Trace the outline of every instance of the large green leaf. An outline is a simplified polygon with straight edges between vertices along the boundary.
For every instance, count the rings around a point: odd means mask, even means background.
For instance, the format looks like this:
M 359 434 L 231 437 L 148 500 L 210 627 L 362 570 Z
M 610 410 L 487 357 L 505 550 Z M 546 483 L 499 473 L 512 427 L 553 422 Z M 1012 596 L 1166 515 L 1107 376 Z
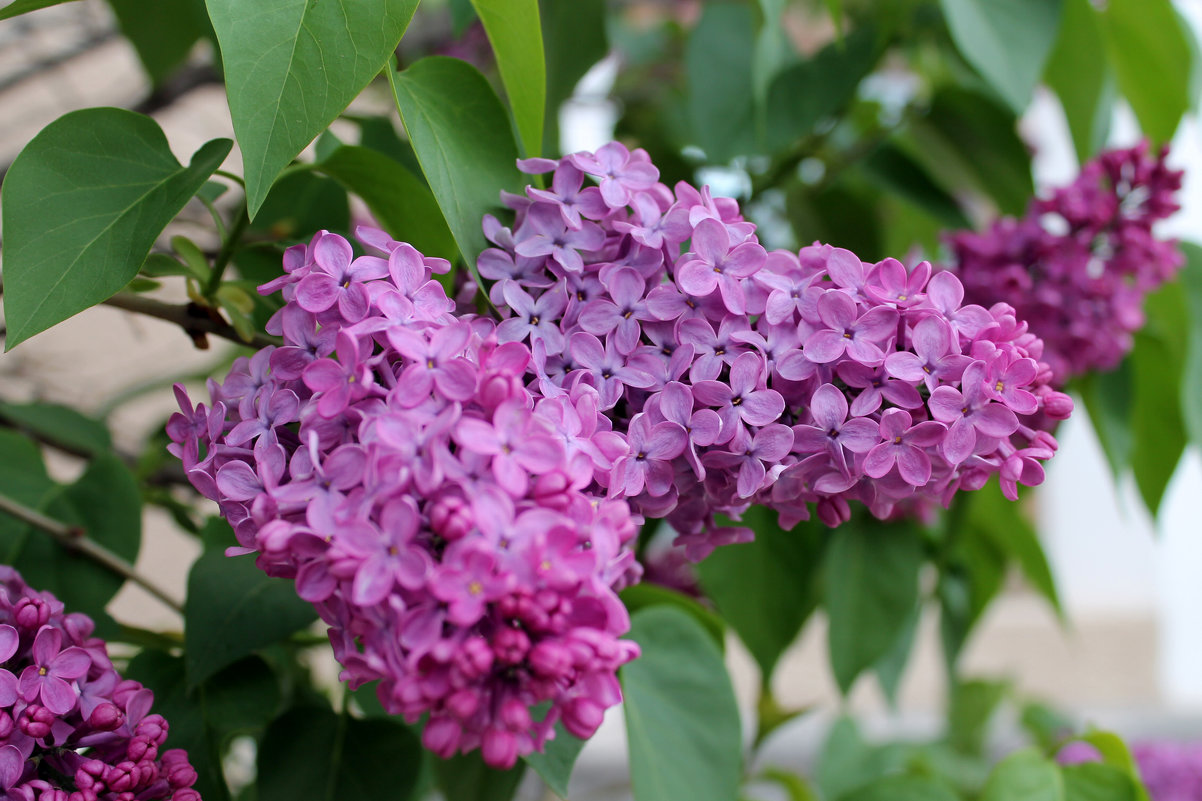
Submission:
M 1064 616 L 1053 574 L 1035 528 L 1023 512 L 1023 506 L 1004 497 L 996 483 L 991 483 L 979 490 L 956 500 L 970 504 L 966 522 L 971 536 L 985 536 L 1017 561 L 1028 581 L 1051 605 L 1058 615 Z
M 276 719 L 266 731 L 258 752 L 257 801 L 361 801 L 365 799 L 386 799 L 402 801 L 411 797 L 416 787 L 422 756 L 420 743 L 413 731 L 397 722 L 380 718 L 360 720 L 320 707 L 296 707 Z
M 74 452 L 91 456 L 110 450 L 112 445 L 108 429 L 104 423 L 84 415 L 71 407 L 48 403 L 17 404 L 0 402 L 0 418 L 15 426 L 57 446 Z
M 983 756 L 990 723 L 1001 702 L 1005 699 L 1010 687 L 1008 682 L 1000 681 L 972 680 L 956 682 L 952 689 L 948 717 L 948 728 L 947 737 L 950 745 L 963 753 L 973 756 Z
M 804 622 L 816 605 L 818 594 L 816 590 L 823 551 L 829 538 L 822 524 L 803 524 L 792 531 L 784 531 L 778 526 L 776 512 L 758 505 L 744 515 L 742 524 L 751 527 L 757 534 L 752 542 L 721 547 L 696 567 L 706 595 L 714 602 L 722 616 L 736 631 L 761 668 L 764 683 L 768 681 L 781 654 L 796 638 Z
M 339 115 L 387 63 L 411 19 L 419 0 L 207 0 L 208 12 L 220 44 L 231 116 L 243 156 L 249 214 L 254 217 L 280 171 Z
M 1034 750 L 1023 750 L 1012 754 L 999 763 L 989 777 L 981 794 L 980 801 L 1064 801 L 1063 781 L 1056 763 Z
M 1131 360 L 1127 358 L 1116 368 L 1108 372 L 1087 374 L 1076 381 L 1076 388 L 1083 402 L 1113 474 L 1116 478 L 1125 472 L 1129 464 L 1133 443 L 1131 425 L 1131 410 L 1134 402 L 1133 371 Z
M 1105 42 L 1121 91 L 1130 104 L 1144 132 L 1157 143 L 1165 143 L 1171 139 L 1182 116 L 1190 105 L 1191 50 L 1170 0 L 1108 0 L 1102 17 Z
M 2 189 L 4 244 L 4 305 L 8 329 L 6 349 L 117 293 L 136 275 L 158 235 L 226 157 L 232 144 L 228 139 L 212 140 L 195 153 L 188 168 L 178 164 L 160 127 L 148 117 L 111 107 L 70 112 L 43 129 L 20 153 L 6 175 Z
M 1062 0 L 1008 0 L 1004 3 L 993 0 L 940 0 L 952 37 L 961 53 L 986 79 L 1017 114 L 1026 109 L 1056 38 L 1061 14 Z
M 345 234 L 350 232 L 350 207 L 345 188 L 335 180 L 305 170 L 286 174 L 273 184 L 249 229 L 253 234 L 279 241 L 307 240 L 316 230 L 325 229 Z M 275 276 L 280 272 L 279 259 L 273 264 Z M 242 258 L 246 248 L 236 253 L 236 258 Z
M 1050 57 L 1045 72 L 1045 80 L 1058 95 L 1065 113 L 1078 159 L 1083 164 L 1104 144 L 1110 127 L 1115 81 L 1107 57 L 1098 14 L 1088 0 L 1064 0 L 1065 5 L 1059 37 Z
M 4 20 L 24 14 L 33 11 L 69 2 L 73 2 L 75 0 L 16 0 L 0 10 L 0 20 Z
M 153 83 L 160 84 L 186 60 L 193 45 L 211 31 L 203 0 L 108 0 L 119 23 L 122 33 L 133 46 Z
M 908 758 L 909 747 L 900 743 L 873 745 L 863 739 L 853 718 L 844 716 L 834 722 L 823 745 L 815 767 L 815 778 L 825 799 L 840 799 L 847 793 L 903 768 Z
M 684 60 L 687 82 L 690 143 L 702 147 L 710 163 L 725 163 L 735 156 L 749 151 L 754 145 L 755 126 L 749 123 L 753 118 L 752 57 L 755 39 L 751 7 L 745 3 L 714 2 L 704 4 L 701 18 L 688 36 Z
M 970 530 L 962 534 L 951 533 L 952 541 L 944 557 L 937 587 L 937 595 L 940 602 L 940 631 L 947 668 L 952 672 L 964 645 L 985 609 L 1001 589 L 1007 563 L 1007 552 L 979 531 Z
M 526 156 L 537 156 L 542 148 L 547 80 L 538 0 L 471 0 L 490 41 Z
M 570 734 L 560 722 L 555 725 L 555 738 L 547 743 L 543 752 L 532 752 L 523 756 L 523 761 L 537 772 L 551 790 L 559 796 L 567 798 L 569 782 L 575 763 L 585 744 L 584 741 Z
M 1191 440 L 1198 446 L 1202 446 L 1202 371 L 1202 247 L 1192 243 L 1183 243 L 1182 249 L 1186 257 L 1186 263 L 1181 277 L 1182 285 L 1190 318 L 1185 362 L 1180 395 L 1182 414 Z
M 1062 766 L 1061 771 L 1065 792 L 1064 797 L 1065 801 L 1139 801 L 1139 790 L 1135 779 L 1121 770 L 1109 765 L 1094 763 L 1083 763 L 1074 765 Z
M 526 763 L 520 762 L 511 770 L 500 770 L 489 767 L 483 760 L 478 750 L 467 754 L 457 755 L 447 760 L 435 759 L 433 763 L 439 787 L 447 801 L 511 801 L 525 772 Z
M 840 530 L 827 550 L 824 575 L 825 605 L 829 619 L 828 637 L 831 665 L 838 685 L 845 694 L 860 673 L 885 655 L 901 633 L 918 598 L 918 573 L 923 557 L 922 543 L 917 529 L 910 525 L 847 525 Z
M 630 637 L 640 645 L 641 656 L 621 668 L 632 787 L 635 801 L 728 801 L 736 797 L 742 774 L 740 720 L 731 684 L 720 654 L 701 626 L 683 612 L 665 605 L 641 610 L 632 617 Z
M 591 67 L 604 58 L 608 51 L 608 41 L 606 31 L 606 0 L 573 0 L 567 3 L 560 0 L 543 0 L 540 6 L 543 39 L 546 61 L 546 108 L 543 152 L 552 157 L 560 152 L 558 113 L 561 104 L 569 98 L 578 82 Z
M 652 606 L 664 604 L 676 607 L 693 617 L 706 630 L 720 651 L 725 651 L 726 621 L 695 599 L 680 592 L 661 585 L 644 582 L 626 588 L 620 592 L 620 598 L 630 613 Z
M 296 595 L 293 582 L 268 576 L 256 567 L 252 556 L 225 557 L 218 532 L 229 530 L 224 522 L 215 520 L 205 527 L 209 547 L 189 572 L 187 599 L 185 605 L 185 654 L 189 685 L 196 686 L 226 666 L 306 626 L 317 617 L 314 608 Z
M 142 499 L 135 479 L 122 462 L 110 453 L 96 457 L 77 481 L 50 496 L 45 504 L 45 511 L 51 517 L 67 524 L 81 526 L 88 537 L 131 563 L 135 561 L 140 547 Z M 31 586 L 52 592 L 62 601 L 68 610 L 87 613 L 96 620 L 98 636 L 110 637 L 117 633 L 104 608 L 125 582 L 124 578 L 91 560 L 60 545 L 44 534 L 34 533 L 28 537 L 14 564 Z
M 317 168 L 363 199 L 377 220 L 395 239 L 409 243 L 426 255 L 454 259 L 457 252 L 455 241 L 430 190 L 404 166 L 380 152 L 361 146 L 342 146 L 335 150 L 318 164 Z
M 55 489 L 56 485 L 47 474 L 40 450 L 31 440 L 13 431 L 0 428 L 0 494 L 24 506 L 35 509 L 41 506 L 44 498 Z M 29 532 L 29 525 L 0 511 L 0 563 L 12 565 Z
M 945 226 L 951 228 L 971 228 L 971 223 L 953 195 L 938 185 L 922 165 L 901 149 L 890 143 L 885 143 L 864 160 L 862 166 L 866 173 L 874 182 L 905 199 L 927 212 Z
M 958 801 L 958 796 L 939 780 L 925 777 L 901 775 L 886 777 L 859 788 L 852 792 L 839 797 L 839 801 Z
M 465 61 L 446 57 L 430 57 L 420 60 L 399 74 L 389 72 L 401 117 L 429 185 L 464 258 L 473 272 L 479 254 L 487 245 L 480 225 L 484 214 L 500 209 L 499 191 L 520 192 L 525 184 L 516 167 L 517 152 L 505 110 L 484 77 Z

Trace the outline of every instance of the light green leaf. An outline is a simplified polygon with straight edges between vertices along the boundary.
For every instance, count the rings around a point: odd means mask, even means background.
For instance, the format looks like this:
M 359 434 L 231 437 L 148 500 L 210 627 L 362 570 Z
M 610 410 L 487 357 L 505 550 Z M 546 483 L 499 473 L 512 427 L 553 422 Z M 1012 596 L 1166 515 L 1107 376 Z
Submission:
M 17 432 L 0 428 L 0 493 L 28 508 L 40 508 L 45 497 L 56 489 L 56 485 L 47 474 L 39 448 L 31 440 Z M 0 563 L 12 565 L 30 532 L 28 524 L 0 511 Z
M 546 60 L 547 95 L 543 153 L 551 157 L 561 151 L 558 114 L 561 104 L 570 97 L 576 85 L 588 70 L 605 57 L 609 49 L 606 27 L 606 0 L 543 0 L 539 7 Z
M 1092 763 L 1061 766 L 1061 770 L 1065 791 L 1065 801 L 1139 801 L 1139 790 L 1135 780 L 1131 776 L 1116 768 L 1109 765 Z
M 941 606 L 940 632 L 948 671 L 952 673 L 960 652 L 982 614 L 1001 588 L 1007 562 L 1007 553 L 979 531 L 967 536 L 956 536 L 942 566 L 937 591 Z
M 542 145 L 547 83 L 538 0 L 470 0 L 484 26 L 492 47 L 525 153 L 527 157 L 540 155 Z
M 662 604 L 676 607 L 693 617 L 706 630 L 720 651 L 724 651 L 725 645 L 726 624 L 723 619 L 691 597 L 661 585 L 641 583 L 630 586 L 620 592 L 620 597 L 629 612 L 633 613 L 642 609 Z
M 1156 143 L 1165 143 L 1171 139 L 1182 116 L 1190 106 L 1191 49 L 1170 0 L 1108 0 L 1102 17 L 1105 42 L 1121 91 L 1131 106 L 1144 132 Z
M 428 183 L 465 261 L 474 273 L 477 257 L 487 245 L 481 226 L 483 214 L 500 210 L 499 191 L 521 192 L 525 182 L 516 167 L 517 152 L 506 113 L 495 93 L 481 74 L 465 61 L 446 57 L 429 57 L 416 62 L 400 74 L 389 72 L 401 117 Z
M 547 785 L 556 795 L 567 798 L 569 782 L 575 762 L 584 746 L 584 741 L 570 734 L 560 721 L 555 727 L 555 738 L 546 743 L 543 753 L 532 752 L 523 756 L 523 761 L 537 772 Z
M 1064 801 L 1064 786 L 1058 767 L 1054 762 L 1034 750 L 1024 750 L 1013 753 L 997 765 L 987 780 L 979 801 Z
M 203 0 L 108 0 L 125 38 L 134 46 L 139 58 L 154 84 L 159 85 L 186 60 L 193 45 L 211 31 Z
M 1057 35 L 1062 5 L 1062 0 L 1008 0 L 1004 3 L 993 0 L 940 0 L 952 37 L 961 53 L 986 79 L 1017 114 L 1023 112 L 1030 103 L 1034 87 L 1039 80 Z
M 957 796 L 943 783 L 933 778 L 902 775 L 883 778 L 840 797 L 838 801 L 958 801 Z
M 872 666 L 886 699 L 891 705 L 896 706 L 898 692 L 915 640 L 924 605 L 919 601 L 911 611 L 896 639 L 884 656 Z
M 820 801 L 819 796 L 806 779 L 799 775 L 784 770 L 773 768 L 768 768 L 763 771 L 760 778 L 774 783 L 781 787 L 787 794 L 790 801 Z
M 840 799 L 848 792 L 901 769 L 908 759 L 909 747 L 898 743 L 875 746 L 864 741 L 854 720 L 845 716 L 838 719 L 832 726 L 822 747 L 815 769 L 815 779 L 825 799 Z
M 761 668 L 764 683 L 768 682 L 779 657 L 797 636 L 804 622 L 815 607 L 818 597 L 816 586 L 819 579 L 822 556 L 830 537 L 822 524 L 801 524 L 792 531 L 782 530 L 778 525 L 776 512 L 758 505 L 744 514 L 741 524 L 752 528 L 756 535 L 752 542 L 721 547 L 696 567 L 706 595 L 714 602 L 723 618 L 734 628 Z
M 73 2 L 75 0 L 16 0 L 0 10 L 0 20 L 8 19 L 33 11 L 69 2 Z
M 1127 358 L 1115 369 L 1105 373 L 1092 373 L 1079 378 L 1074 384 L 1084 404 L 1114 477 L 1122 475 L 1128 467 L 1133 446 L 1131 423 L 1132 406 L 1134 402 L 1133 371 L 1131 359 Z
M 1121 771 L 1138 781 L 1140 776 L 1139 767 L 1134 757 L 1124 741 L 1114 733 L 1102 730 L 1094 729 L 1076 738 L 1093 746 L 1101 756 L 1105 764 Z M 1148 801 L 1148 793 L 1141 783 L 1136 789 L 1136 793 L 1138 801 Z
M 45 128 L 22 150 L 8 172 L 2 187 L 4 244 L 4 305 L 8 328 L 7 349 L 118 292 L 136 275 L 158 235 L 226 157 L 233 143 L 223 139 L 213 140 L 197 151 L 188 167 L 181 166 L 172 154 L 162 130 L 148 117 L 115 108 L 95 108 L 68 113 Z
M 755 144 L 755 127 L 748 122 L 754 119 L 754 99 L 752 57 L 755 41 L 751 7 L 744 3 L 712 2 L 703 5 L 702 16 L 689 35 L 684 58 L 687 87 L 690 141 L 704 150 L 710 163 L 727 163 L 733 156 L 748 152 Z
M 947 737 L 951 746 L 963 753 L 974 756 L 983 756 L 990 723 L 995 713 L 1009 691 L 1010 685 L 1005 681 L 970 680 L 957 682 L 951 692 Z
M 969 531 L 974 535 L 985 536 L 1006 553 L 1017 560 L 1028 582 L 1048 601 L 1059 616 L 1064 617 L 1053 574 L 1035 528 L 1023 512 L 1023 504 L 1010 501 L 1003 496 L 998 485 L 992 482 L 985 487 L 956 501 L 969 503 L 968 521 Z
M 824 572 L 825 604 L 829 620 L 828 638 L 831 664 L 837 682 L 844 693 L 848 692 L 857 676 L 884 656 L 900 635 L 918 599 L 918 572 L 923 559 L 922 543 L 916 529 L 909 525 L 846 525 L 833 538 L 827 552 Z
M 1186 257 L 1186 261 L 1181 277 L 1182 285 L 1190 318 L 1185 362 L 1180 395 L 1182 414 L 1191 439 L 1197 446 L 1202 446 L 1202 394 L 1202 247 L 1193 243 L 1183 243 L 1181 247 Z
M 1065 5 L 1059 37 L 1050 57 L 1045 72 L 1045 80 L 1059 97 L 1066 116 L 1079 163 L 1084 163 L 1104 144 L 1109 131 L 1115 90 L 1115 80 L 1107 58 L 1099 17 L 1089 0 L 1064 0 Z
M 641 646 L 641 656 L 621 668 L 633 794 L 636 801 L 728 801 L 736 797 L 742 774 L 740 721 L 731 683 L 719 652 L 700 625 L 683 612 L 665 605 L 642 610 L 633 616 L 630 637 Z
M 111 450 L 112 444 L 108 430 L 104 423 L 89 417 L 70 407 L 48 403 L 15 404 L 0 401 L 0 418 L 12 425 L 31 433 L 43 440 L 76 453 L 91 456 Z
M 208 12 L 220 43 L 231 116 L 243 156 L 249 213 L 254 218 L 279 172 L 339 115 L 386 64 L 411 20 L 419 0 L 227 0 L 207 0 Z
M 425 255 L 454 260 L 457 252 L 455 241 L 430 190 L 401 164 L 378 151 L 359 146 L 341 146 L 316 165 L 318 169 L 327 174 L 366 202 L 376 219 L 393 238 L 409 243 Z

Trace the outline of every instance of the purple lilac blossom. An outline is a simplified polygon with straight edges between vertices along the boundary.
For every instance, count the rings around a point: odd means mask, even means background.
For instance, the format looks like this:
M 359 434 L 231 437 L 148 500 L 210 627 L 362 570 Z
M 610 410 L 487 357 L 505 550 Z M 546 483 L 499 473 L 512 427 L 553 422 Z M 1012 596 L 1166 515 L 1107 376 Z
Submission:
M 11 801 L 103 801 L 150 800 L 199 801 L 200 795 L 192 788 L 197 776 L 182 749 L 160 751 L 168 736 L 168 723 L 158 714 L 149 714 L 154 694 L 136 681 L 121 679 L 109 658 L 103 641 L 92 636 L 94 622 L 82 613 L 66 614 L 62 604 L 52 594 L 31 589 L 14 569 L 0 565 L 0 724 L 0 792 Z
M 964 232 L 947 237 L 954 255 L 948 267 L 961 279 L 968 302 L 985 305 L 1000 301 L 1013 305 L 1017 315 L 1044 344 L 1043 360 L 1052 367 L 1056 387 L 1090 370 L 1107 370 L 1116 367 L 1133 345 L 1133 334 L 1144 324 L 1143 297 L 1174 277 L 1185 261 L 1175 241 L 1156 238 L 1154 225 L 1179 209 L 1175 196 L 1181 187 L 1183 172 L 1167 168 L 1167 148 L 1152 156 L 1145 141 L 1132 148 L 1107 151 L 1085 165 L 1075 181 L 1031 202 L 1023 218 L 1001 218 L 982 233 Z

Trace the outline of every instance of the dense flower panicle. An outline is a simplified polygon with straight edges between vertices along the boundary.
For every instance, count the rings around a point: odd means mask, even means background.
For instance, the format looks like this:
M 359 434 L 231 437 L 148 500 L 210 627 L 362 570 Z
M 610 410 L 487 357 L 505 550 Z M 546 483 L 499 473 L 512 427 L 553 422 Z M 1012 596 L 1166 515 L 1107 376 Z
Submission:
M 181 749 L 159 752 L 167 737 L 168 723 L 159 715 L 149 714 L 154 694 L 135 681 L 121 679 L 110 661 L 103 641 L 92 636 L 93 622 L 81 613 L 66 614 L 61 603 L 50 594 L 31 589 L 14 569 L 0 565 L 0 791 L 6 801 L 148 801 L 152 799 L 200 801 L 192 787 L 197 775 Z
M 1181 188 L 1182 172 L 1166 167 L 1167 148 L 1153 156 L 1143 142 L 1135 147 L 1105 152 L 1085 166 L 1074 182 L 1032 202 L 1022 219 L 1002 218 L 982 233 L 962 232 L 947 237 L 954 255 L 950 267 L 963 282 L 969 303 L 1008 302 L 1044 343 L 1043 359 L 1052 367 L 1056 387 L 1073 376 L 1115 367 L 1132 346 L 1132 336 L 1143 324 L 1143 297 L 1173 277 L 1185 261 L 1175 241 L 1156 238 L 1154 225 L 1179 209 L 1174 194 Z
M 599 411 L 599 390 L 585 384 L 548 398 L 528 388 L 533 353 L 486 318 L 459 314 L 431 273 L 446 265 L 368 228 L 358 235 L 371 254 L 354 258 L 349 242 L 325 231 L 286 255 L 286 276 L 263 289 L 282 289 L 288 303 L 269 325 L 285 343 L 238 362 L 222 385 L 211 384 L 211 406 L 194 408 L 185 395 L 169 429 L 195 487 L 219 503 L 245 551 L 258 551 L 258 565 L 272 575 L 295 578 L 299 595 L 314 604 L 328 625 L 333 649 L 352 687 L 379 679 L 378 694 L 385 708 L 414 722 L 428 715 L 423 741 L 442 757 L 479 748 L 490 765 L 510 767 L 520 755 L 542 747 L 558 721 L 582 739 L 595 732 L 605 709 L 621 700 L 615 670 L 637 654 L 637 645 L 620 639 L 630 621 L 615 592 L 638 575 L 629 547 L 637 525 L 623 499 L 607 499 L 596 481 L 626 449 Z M 517 338 L 555 337 L 541 322 L 563 311 L 567 298 L 544 294 L 527 308 L 515 302 L 526 321 L 506 328 Z M 554 259 L 562 246 L 550 244 L 545 254 Z

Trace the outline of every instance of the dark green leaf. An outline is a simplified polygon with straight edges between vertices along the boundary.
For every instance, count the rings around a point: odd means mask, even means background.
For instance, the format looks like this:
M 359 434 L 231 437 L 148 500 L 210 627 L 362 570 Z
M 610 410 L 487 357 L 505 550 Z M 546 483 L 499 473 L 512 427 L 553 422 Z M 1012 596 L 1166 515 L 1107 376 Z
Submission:
M 1058 767 L 1054 762 L 1033 750 L 1024 750 L 1012 754 L 998 764 L 988 779 L 980 797 L 980 801 L 1064 801 L 1064 786 Z
M 134 278 L 159 234 L 225 158 L 232 144 L 228 139 L 212 140 L 195 153 L 189 167 L 182 167 L 173 156 L 161 128 L 150 118 L 111 107 L 70 112 L 43 129 L 22 151 L 9 169 L 2 186 L 4 245 L 4 306 L 8 328 L 6 349 L 115 294 Z
M 553 792 L 564 798 L 568 798 L 568 787 L 573 767 L 586 742 L 568 733 L 561 722 L 555 725 L 555 738 L 547 743 L 542 753 L 533 752 L 522 757 L 525 763 L 535 770 Z
M 630 637 L 641 646 L 641 656 L 621 668 L 633 794 L 636 801 L 727 801 L 736 796 L 742 773 L 740 722 L 734 693 L 720 654 L 701 626 L 685 613 L 667 606 L 652 606 L 633 615 Z
M 1180 394 L 1181 408 L 1190 438 L 1196 445 L 1202 446 L 1202 393 L 1202 247 L 1192 243 L 1182 243 L 1182 249 L 1186 257 L 1186 263 L 1181 278 L 1190 317 L 1186 356 Z
M 1061 770 L 1065 792 L 1064 797 L 1065 801 L 1136 801 L 1139 797 L 1136 781 L 1129 775 L 1118 769 L 1109 765 L 1092 763 L 1062 766 Z
M 1108 0 L 1102 17 L 1105 42 L 1121 91 L 1130 104 L 1144 132 L 1157 143 L 1167 143 L 1172 137 L 1182 116 L 1190 106 L 1191 49 L 1170 0 Z
M 471 0 L 488 36 L 514 117 L 520 140 L 528 157 L 539 155 L 542 146 L 547 84 L 538 0 Z
M 141 542 L 141 498 L 137 484 L 129 470 L 113 454 L 102 454 L 93 459 L 84 473 L 76 482 L 52 495 L 44 505 L 47 515 L 66 524 L 81 526 L 88 537 L 131 563 L 136 560 Z M 98 636 L 108 637 L 116 633 L 115 625 L 105 612 L 105 607 L 125 582 L 124 578 L 91 560 L 59 545 L 44 534 L 35 534 L 28 538 L 14 564 L 31 586 L 54 593 L 68 610 L 86 613 L 96 621 Z
M 896 640 L 882 658 L 876 662 L 873 668 L 886 699 L 892 705 L 896 705 L 898 692 L 915 640 L 919 623 L 922 615 L 923 606 L 920 600 L 911 611 Z
M 828 639 L 832 669 L 841 690 L 846 693 L 860 673 L 883 657 L 899 637 L 918 598 L 918 573 L 923 557 L 922 541 L 916 528 L 910 525 L 846 525 L 833 538 L 826 555 L 824 578 L 825 586 L 825 605 L 829 620 Z
M 1030 520 L 1024 515 L 1022 503 L 1010 501 L 1003 496 L 998 486 L 992 482 L 985 487 L 958 500 L 969 504 L 968 525 L 971 535 L 981 535 L 987 537 L 1006 553 L 1016 559 L 1027 580 L 1052 606 L 1059 616 L 1063 616 L 1063 611 L 1052 572 L 1038 535 Z
M 961 53 L 986 79 L 1017 114 L 1023 112 L 1031 100 L 1033 90 L 1040 77 L 1057 35 L 1062 5 L 1061 0 L 1010 0 L 1003 2 L 988 0 L 940 0 L 952 37 Z
M 902 775 L 883 778 L 840 797 L 838 801 L 957 801 L 957 796 L 945 785 L 936 779 L 923 777 Z
M 516 166 L 517 152 L 503 106 L 483 76 L 467 62 L 447 57 L 429 57 L 415 63 L 400 74 L 389 72 L 401 117 L 430 187 L 469 267 L 475 272 L 476 259 L 487 244 L 480 225 L 484 214 L 500 209 L 499 191 L 520 192 L 525 183 Z
M 886 143 L 872 153 L 862 164 L 865 171 L 876 183 L 910 201 L 950 228 L 970 228 L 971 224 L 954 197 L 935 182 L 923 166 L 903 151 L 892 144 Z
M 747 3 L 713 2 L 703 5 L 702 16 L 689 35 L 684 60 L 687 82 L 690 142 L 703 149 L 710 163 L 726 163 L 735 155 L 748 152 L 754 145 L 755 127 L 749 123 L 753 118 L 752 57 L 755 39 L 751 8 Z
M 160 84 L 186 60 L 193 45 L 202 37 L 211 31 L 203 0 L 108 0 L 120 26 L 122 34 L 129 40 L 154 84 Z
M 393 721 L 377 718 L 358 720 L 318 707 L 296 707 L 273 721 L 264 736 L 258 752 L 258 801 L 360 801 L 364 799 L 408 799 L 414 791 L 422 760 L 420 741 L 410 729 Z
M 457 252 L 455 241 L 430 190 L 401 164 L 378 152 L 364 147 L 342 146 L 318 163 L 318 168 L 339 182 L 348 190 L 360 196 L 368 205 L 376 219 L 393 238 L 410 244 L 425 255 L 454 260 Z
M 1010 690 L 1009 682 L 1003 681 L 970 680 L 956 683 L 952 690 L 948 718 L 948 730 L 947 737 L 950 744 L 960 752 L 974 756 L 984 756 L 990 721 Z
M 768 682 L 779 656 L 796 638 L 803 624 L 816 605 L 818 594 L 816 589 L 823 552 L 830 538 L 822 524 L 803 523 L 792 531 L 783 531 L 778 524 L 776 512 L 759 505 L 748 511 L 741 522 L 755 530 L 756 536 L 752 542 L 721 547 L 696 567 L 706 595 L 714 602 L 723 618 L 734 628 L 761 668 L 764 683 Z
M 110 450 L 112 445 L 108 430 L 104 423 L 84 415 L 71 407 L 47 403 L 15 404 L 0 402 L 0 418 L 12 425 L 22 429 L 56 446 L 89 456 Z
M 1124 473 L 1129 465 L 1133 446 L 1131 419 L 1133 401 L 1133 370 L 1130 358 L 1127 358 L 1115 369 L 1108 372 L 1087 374 L 1076 382 L 1076 387 L 1084 404 L 1113 474 L 1117 477 Z
M 73 1 L 74 0 L 16 0 L 0 10 L 0 21 L 33 11 Z
M 286 175 L 274 184 L 249 227 L 251 232 L 279 240 L 309 239 L 317 230 L 324 229 L 346 233 L 350 227 L 350 208 L 345 189 L 335 180 L 305 171 Z M 276 274 L 281 270 L 277 261 Z
M 377 151 L 398 162 L 416 176 L 420 178 L 421 168 L 410 144 L 398 134 L 391 115 L 387 117 L 359 117 L 344 115 L 344 119 L 356 123 L 360 130 L 359 145 Z
M 545 49 L 547 91 L 543 152 L 550 156 L 560 153 L 558 114 L 561 104 L 569 98 L 578 82 L 590 68 L 606 56 L 609 48 L 606 32 L 606 5 L 604 0 L 573 0 L 567 3 L 560 0 L 544 0 L 540 5 L 543 40 Z
M 217 532 L 229 529 L 222 521 L 213 521 L 206 528 L 207 550 L 190 570 L 185 608 L 185 648 L 188 677 L 191 686 L 196 686 L 229 664 L 308 625 L 317 617 L 311 605 L 297 597 L 293 582 L 267 576 L 255 566 L 253 556 L 225 557 L 222 546 L 214 544 Z
M 1007 554 L 988 538 L 979 533 L 970 532 L 965 536 L 954 535 L 954 543 L 946 557 L 937 588 L 937 592 L 941 607 L 941 637 L 947 666 L 951 672 L 964 645 L 983 612 L 1000 590 L 1005 574 Z
M 1115 88 L 1115 80 L 1108 61 L 1098 15 L 1089 0 L 1064 0 L 1063 19 L 1058 40 L 1049 59 L 1045 75 L 1046 82 L 1057 94 L 1064 109 L 1079 162 L 1084 163 L 1103 146 L 1109 131 Z
M 244 0 L 207 0 L 209 15 L 220 43 L 231 115 L 243 157 L 249 211 L 253 219 L 280 171 L 338 116 L 386 64 L 411 19 L 419 0 L 276 0 L 249 8 Z
M 45 497 L 57 487 L 46 472 L 41 453 L 36 445 L 29 439 L 13 431 L 0 429 L 0 493 L 12 500 L 29 508 L 40 508 Z M 0 511 L 0 563 L 13 564 L 29 533 L 29 525 Z
M 720 651 L 724 651 L 725 641 L 726 625 L 723 619 L 694 599 L 679 592 L 660 585 L 641 583 L 629 587 L 620 592 L 620 597 L 629 612 L 633 613 L 641 609 L 663 604 L 673 606 L 687 613 L 702 625 Z
M 514 796 L 525 770 L 525 763 L 519 763 L 514 769 L 503 771 L 489 767 L 483 760 L 479 752 L 475 751 L 464 755 L 458 755 L 447 760 L 435 759 L 433 763 L 439 787 L 448 801 L 510 801 Z
M 452 32 L 455 37 L 461 37 L 469 26 L 477 20 L 475 9 L 470 0 L 448 0 L 447 4 L 449 8 L 452 24 Z

